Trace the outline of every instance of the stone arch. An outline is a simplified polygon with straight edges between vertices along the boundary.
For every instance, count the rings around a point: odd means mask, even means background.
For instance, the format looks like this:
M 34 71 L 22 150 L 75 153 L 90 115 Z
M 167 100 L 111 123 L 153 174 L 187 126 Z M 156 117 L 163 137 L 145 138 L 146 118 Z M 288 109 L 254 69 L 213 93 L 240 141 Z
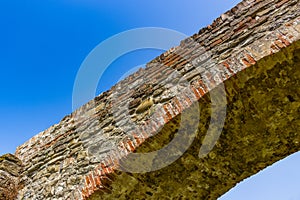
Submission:
M 35 136 L 16 149 L 15 155 L 22 161 L 24 168 L 20 176 L 25 186 L 19 190 L 19 199 L 149 199 L 216 199 L 242 180 L 256 173 L 267 166 L 299 150 L 299 79 L 300 2 L 296 0 L 267 0 L 263 1 L 245 0 L 214 21 L 212 25 L 202 29 L 196 34 L 182 41 L 179 46 L 171 49 L 148 63 L 146 68 L 136 72 L 63 119 L 57 124 Z M 181 113 L 193 113 L 193 108 L 201 108 L 201 113 L 196 138 L 188 150 L 180 158 L 170 165 L 157 171 L 138 174 L 128 173 L 121 171 L 123 161 L 129 160 L 129 156 L 134 152 L 148 152 L 162 147 L 172 139 L 179 126 Z M 211 152 L 203 158 L 198 158 L 199 150 L 211 119 L 212 106 L 210 96 L 220 83 L 225 83 L 227 103 L 227 113 L 224 127 L 215 126 L 215 130 L 222 130 L 222 134 Z M 193 94 L 187 94 L 179 90 L 173 97 L 170 91 L 172 86 L 162 85 L 172 70 L 181 73 L 189 82 L 188 88 Z M 118 93 L 116 101 L 112 101 L 119 88 L 130 87 L 134 88 L 128 93 Z M 147 99 L 151 99 L 146 109 L 135 112 L 140 103 Z M 137 132 L 128 129 L 126 123 L 134 118 Z M 139 86 L 138 81 L 150 76 L 149 82 Z M 123 115 L 126 104 L 130 104 L 129 110 L 130 116 Z M 155 163 L 159 155 L 146 162 Z M 155 109 L 153 113 L 147 112 L 150 107 Z M 187 129 L 186 136 L 190 135 Z M 153 101 L 149 96 L 154 96 Z

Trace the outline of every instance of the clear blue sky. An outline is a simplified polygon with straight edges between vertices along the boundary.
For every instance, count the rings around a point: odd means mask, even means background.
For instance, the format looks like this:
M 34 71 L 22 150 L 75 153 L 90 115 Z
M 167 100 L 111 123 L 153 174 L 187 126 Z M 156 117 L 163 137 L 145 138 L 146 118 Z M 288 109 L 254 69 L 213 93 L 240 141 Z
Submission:
M 209 24 L 218 16 L 232 7 L 240 1 L 236 0 L 224 1 L 221 5 L 219 1 L 206 2 L 194 0 L 186 2 L 165 1 L 111 0 L 107 1 L 101 0 L 1 0 L 0 5 L 0 59 L 1 63 L 0 84 L 0 124 L 0 154 L 7 152 L 14 152 L 16 147 L 26 141 L 34 135 L 54 124 L 72 111 L 72 90 L 76 74 L 82 62 L 91 50 L 101 42 L 109 37 L 126 30 L 141 27 L 162 27 L 176 30 L 188 35 L 192 35 L 202 27 Z M 108 89 L 129 69 L 137 65 L 145 63 L 161 53 L 157 50 L 145 50 L 132 53 L 119 59 L 108 70 L 99 85 L 98 93 Z
M 67 114 L 72 112 L 72 90 L 77 71 L 87 54 L 102 41 L 115 34 L 129 29 L 148 26 L 174 29 L 188 35 L 192 35 L 202 27 L 209 24 L 218 16 L 232 7 L 239 2 L 238 0 L 216 1 L 201 1 L 197 0 L 179 1 L 169 1 L 108 0 L 104 1 L 98 0 L 1 0 L 0 5 L 0 59 L 1 63 L 0 84 L 0 155 L 9 152 L 14 152 L 16 147 L 41 131 L 58 122 Z M 132 67 L 145 63 L 162 52 L 155 50 L 144 50 L 127 55 L 117 60 L 107 72 L 99 84 L 98 93 L 108 89 L 125 73 Z

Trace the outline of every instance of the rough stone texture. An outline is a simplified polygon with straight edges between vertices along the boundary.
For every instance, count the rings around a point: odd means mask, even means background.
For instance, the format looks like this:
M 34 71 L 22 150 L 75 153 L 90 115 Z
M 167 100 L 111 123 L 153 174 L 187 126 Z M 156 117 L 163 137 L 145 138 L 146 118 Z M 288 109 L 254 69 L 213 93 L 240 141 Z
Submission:
M 271 164 L 299 150 L 299 73 L 300 2 L 296 0 L 244 0 L 234 8 L 224 14 L 211 25 L 202 29 L 196 34 L 182 41 L 179 47 L 175 47 L 148 63 L 147 67 L 131 75 L 74 112 L 66 117 L 60 122 L 34 137 L 17 149 L 16 155 L 25 166 L 21 178 L 25 187 L 19 191 L 18 199 L 111 199 L 115 198 L 126 199 L 215 199 L 239 182 Z M 194 111 L 201 107 L 200 123 L 195 131 L 197 135 L 189 149 L 177 161 L 166 167 L 157 171 L 139 174 L 120 172 L 131 159 L 132 152 L 148 152 L 159 149 L 175 137 L 175 133 L 180 127 L 183 114 L 187 117 L 187 126 L 193 127 Z M 209 102 L 213 91 L 219 90 L 221 83 L 225 84 L 227 100 L 227 115 L 220 139 L 210 153 L 200 159 L 198 155 L 200 146 L 211 146 L 203 141 L 210 122 L 220 120 L 211 116 L 211 109 L 215 106 Z M 145 164 L 136 165 L 137 170 L 147 164 L 155 164 L 161 155 L 157 154 Z M 182 133 L 185 138 L 192 139 L 193 131 L 187 127 Z M 222 129 L 215 124 L 214 131 Z
M 14 199 L 17 197 L 18 191 L 22 188 L 22 184 L 20 183 L 19 179 L 22 169 L 22 164 L 20 160 L 13 155 L 11 154 L 6 154 L 0 157 L 0 199 L 3 200 L 7 200 Z
M 111 184 L 112 192 L 104 194 L 100 192 L 94 193 L 90 199 L 188 199 L 216 199 L 233 187 L 239 182 L 277 161 L 300 150 L 300 145 L 300 69 L 300 42 L 297 43 L 278 53 L 259 61 L 256 65 L 225 81 L 225 87 L 228 88 L 227 95 L 227 116 L 221 136 L 213 150 L 205 157 L 200 159 L 198 155 L 204 136 L 207 131 L 211 113 L 211 107 L 210 96 L 206 96 L 207 100 L 201 99 L 195 106 L 201 107 L 201 117 L 198 129 L 198 134 L 190 148 L 178 160 L 167 167 L 153 172 L 132 174 L 121 172 Z M 137 148 L 137 152 L 150 152 L 161 148 L 170 141 L 170 135 L 175 134 L 171 127 L 178 127 L 178 121 L 172 120 L 151 142 L 151 146 L 144 144 Z

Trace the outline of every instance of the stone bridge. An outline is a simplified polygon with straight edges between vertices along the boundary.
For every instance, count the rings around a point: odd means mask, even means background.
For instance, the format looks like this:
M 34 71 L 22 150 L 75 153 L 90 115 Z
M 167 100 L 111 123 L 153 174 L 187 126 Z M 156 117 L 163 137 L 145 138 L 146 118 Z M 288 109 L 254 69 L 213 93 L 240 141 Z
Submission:
M 17 148 L 15 155 L 7 155 L 0 157 L 0 199 L 7 199 L 97 199 L 216 199 L 229 190 L 242 180 L 255 174 L 266 167 L 300 150 L 300 0 L 245 0 L 216 19 L 213 23 L 148 63 L 146 67 L 129 76 L 111 88 L 64 118 L 57 124 L 33 137 L 29 141 Z

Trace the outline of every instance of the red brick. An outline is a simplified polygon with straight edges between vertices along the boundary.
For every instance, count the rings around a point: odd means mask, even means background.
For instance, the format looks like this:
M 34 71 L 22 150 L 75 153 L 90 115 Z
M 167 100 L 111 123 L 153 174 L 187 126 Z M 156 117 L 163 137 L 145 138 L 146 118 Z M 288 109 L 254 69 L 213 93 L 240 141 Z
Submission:
M 106 166 L 106 165 L 104 161 L 103 160 L 100 164 L 101 168 L 101 172 Z
M 89 197 L 88 190 L 86 188 L 82 188 L 81 191 L 81 193 L 84 199 L 88 197 Z
M 202 97 L 206 94 L 206 91 L 200 86 L 197 88 L 195 89 L 200 93 Z
M 108 169 L 109 168 L 105 167 L 102 169 L 104 173 L 105 174 L 109 173 Z
M 289 1 L 290 0 L 281 0 L 280 2 L 276 4 L 276 8 L 282 7 L 281 6 Z
M 124 146 L 123 152 L 127 155 L 127 154 L 131 153 L 130 147 L 128 146 L 126 142 L 123 142 Z
M 129 147 L 131 152 L 133 152 L 135 149 L 135 147 L 131 140 L 128 140 L 127 143 L 128 147 Z
M 252 66 L 252 64 L 251 64 L 244 58 L 241 60 L 244 65 L 248 67 Z
M 234 33 L 237 34 L 244 30 L 248 28 L 248 25 L 240 25 L 240 26 L 235 29 L 234 28 Z
M 90 187 L 93 191 L 96 187 L 96 186 L 93 175 L 91 174 L 89 174 L 90 184 L 89 185 L 89 189 Z
M 85 178 L 85 182 L 86 186 L 88 186 L 90 182 L 89 179 L 89 177 L 87 175 Z
M 125 141 L 121 140 L 119 144 L 120 144 L 121 150 L 125 155 L 126 153 L 126 155 L 130 153 L 129 149 L 128 149 Z
M 162 116 L 164 120 L 165 123 L 168 123 L 170 119 L 167 114 L 162 114 Z
M 115 171 L 113 167 L 111 166 L 110 166 L 106 168 L 108 172 L 108 174 L 110 174 L 114 172 Z
M 196 90 L 194 86 L 191 86 L 191 88 L 197 99 L 198 101 L 200 99 L 202 95 L 197 91 L 199 90 Z
M 219 39 L 217 40 L 210 45 L 212 47 L 213 47 L 223 42 L 223 40 L 221 39 Z
M 173 118 L 172 113 L 171 113 L 169 108 L 168 103 L 167 103 L 163 105 L 163 107 L 165 111 L 168 118 L 171 119 Z
M 203 83 L 203 79 L 202 81 L 200 78 L 198 82 L 200 86 L 204 93 L 204 94 L 208 92 L 207 86 Z
M 103 167 L 99 165 L 99 167 L 98 172 L 100 177 L 104 175 L 105 173 L 103 170 L 104 167 Z
M 175 106 L 173 99 L 169 104 L 170 108 L 174 115 L 174 116 L 178 116 L 176 115 L 180 114 L 180 111 L 176 105 Z
M 254 65 L 255 63 L 256 65 L 256 62 L 254 58 L 249 54 L 246 54 L 247 59 L 250 63 Z
M 271 46 L 271 50 L 272 49 L 270 54 L 273 54 L 273 50 L 277 51 L 278 50 L 280 49 L 274 44 L 272 44 Z
M 275 45 L 281 49 L 285 47 L 285 45 L 280 41 L 277 40 L 273 43 L 275 43 Z
M 142 138 L 138 137 L 136 133 L 132 133 L 133 136 L 135 140 L 136 145 L 140 146 L 138 145 L 142 144 L 143 140 Z
M 101 187 L 101 181 L 99 176 L 95 176 L 95 182 L 98 189 L 99 187 L 100 185 Z
M 290 46 L 288 45 L 292 44 L 281 35 L 279 33 L 278 37 L 286 46 Z
M 94 170 L 95 174 L 98 176 L 102 175 L 101 174 L 100 172 L 101 168 L 100 165 L 97 165 Z
M 181 113 L 183 110 L 184 109 L 182 105 L 177 97 L 175 97 L 171 100 L 173 101 L 175 106 L 176 106 L 178 111 Z

